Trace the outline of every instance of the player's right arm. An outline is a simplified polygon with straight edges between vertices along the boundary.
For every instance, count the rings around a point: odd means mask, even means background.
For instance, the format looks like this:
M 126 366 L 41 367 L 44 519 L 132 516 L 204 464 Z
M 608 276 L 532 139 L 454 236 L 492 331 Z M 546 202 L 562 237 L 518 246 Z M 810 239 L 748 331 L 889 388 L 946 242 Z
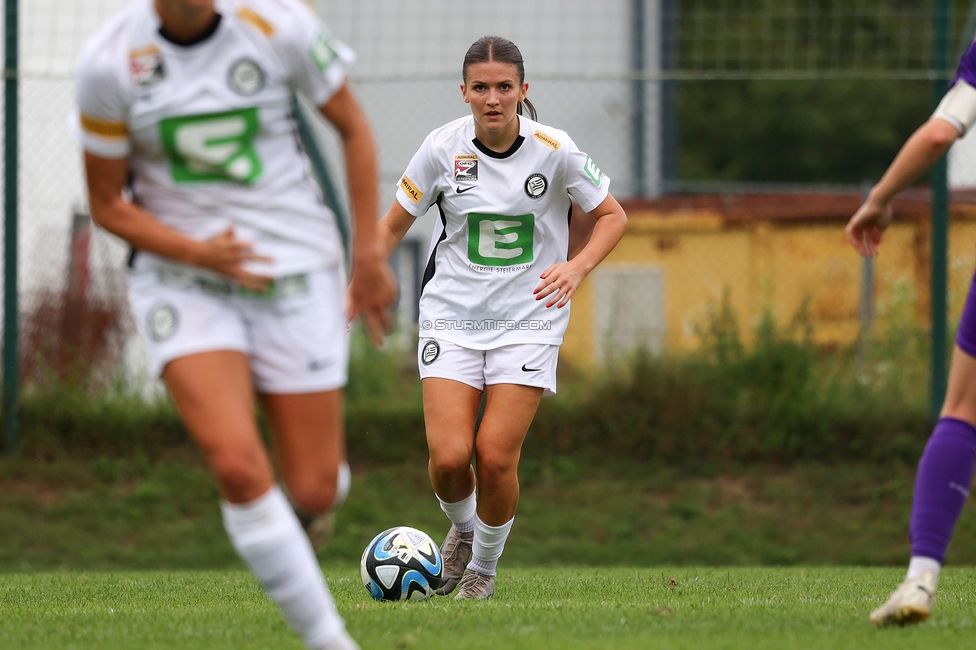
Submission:
M 960 60 L 955 80 L 930 119 L 915 131 L 905 143 L 879 182 L 873 187 L 864 203 L 852 217 L 846 228 L 847 238 L 860 254 L 867 256 L 877 253 L 884 232 L 891 223 L 892 215 L 890 202 L 899 193 L 908 187 L 946 153 L 953 143 L 968 131 L 976 121 L 976 42 L 974 42 Z
M 259 290 L 265 287 L 268 278 L 247 272 L 242 267 L 245 261 L 264 259 L 254 254 L 251 244 L 235 239 L 232 228 L 205 241 L 194 240 L 165 225 L 143 209 L 127 200 L 123 194 L 129 174 L 128 160 L 124 158 L 118 159 L 101 157 L 86 151 L 84 157 L 90 208 L 93 220 L 101 227 L 126 241 L 136 249 L 147 251 L 184 263 L 207 268 L 232 278 L 246 287 Z
M 892 215 L 890 202 L 899 193 L 908 187 L 946 153 L 960 135 L 955 125 L 937 116 L 927 121 L 909 137 L 881 179 L 872 189 L 867 198 L 850 220 L 846 228 L 847 238 L 860 254 L 867 256 L 877 253 L 884 232 L 891 223 Z
M 390 209 L 378 224 L 378 233 L 384 258 L 388 259 L 400 243 L 407 232 L 417 219 L 407 211 L 395 200 Z

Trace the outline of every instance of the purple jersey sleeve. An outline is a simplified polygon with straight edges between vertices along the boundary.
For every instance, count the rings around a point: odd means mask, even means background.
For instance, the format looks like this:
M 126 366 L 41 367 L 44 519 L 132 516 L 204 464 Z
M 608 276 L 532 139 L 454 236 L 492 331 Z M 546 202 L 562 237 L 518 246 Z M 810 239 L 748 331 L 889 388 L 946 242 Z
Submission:
M 976 41 L 973 41 L 961 59 L 956 74 L 950 86 L 954 85 L 961 80 L 966 82 L 971 86 L 976 87 Z

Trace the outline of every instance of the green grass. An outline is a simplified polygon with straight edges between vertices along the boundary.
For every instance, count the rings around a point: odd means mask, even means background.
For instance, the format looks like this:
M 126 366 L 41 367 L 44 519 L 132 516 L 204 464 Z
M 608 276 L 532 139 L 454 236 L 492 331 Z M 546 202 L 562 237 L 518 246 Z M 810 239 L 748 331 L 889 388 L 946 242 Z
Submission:
M 903 569 L 853 568 L 699 568 L 695 567 L 613 568 L 526 568 L 501 571 L 493 601 L 458 603 L 442 597 L 419 603 L 375 603 L 363 591 L 355 566 L 327 566 L 326 574 L 349 629 L 365 649 L 519 649 L 770 648 L 909 648 L 916 650 L 972 647 L 976 612 L 976 568 L 949 568 L 943 573 L 933 619 L 914 628 L 875 630 L 867 623 L 867 615 L 903 577 Z M 0 574 L 0 646 L 8 650 L 195 649 L 302 648 L 253 579 L 241 571 L 202 572 Z
M 512 567 L 559 565 L 624 566 L 675 565 L 902 565 L 908 555 L 907 528 L 914 468 L 906 465 L 812 464 L 744 466 L 679 468 L 638 463 L 590 464 L 570 456 L 544 461 L 526 459 L 520 469 L 522 493 L 513 533 L 506 547 L 505 564 Z M 241 566 L 223 531 L 213 480 L 189 449 L 184 454 L 150 460 L 100 458 L 90 461 L 33 462 L 24 460 L 0 460 L 0 571 L 233 569 Z M 429 486 L 424 463 L 412 462 L 396 467 L 355 471 L 351 495 L 338 515 L 337 532 L 321 557 L 324 561 L 356 563 L 368 541 L 381 530 L 399 524 L 421 528 L 439 540 L 448 527 Z M 953 564 L 976 564 L 976 517 L 967 509 L 959 521 L 947 559 Z

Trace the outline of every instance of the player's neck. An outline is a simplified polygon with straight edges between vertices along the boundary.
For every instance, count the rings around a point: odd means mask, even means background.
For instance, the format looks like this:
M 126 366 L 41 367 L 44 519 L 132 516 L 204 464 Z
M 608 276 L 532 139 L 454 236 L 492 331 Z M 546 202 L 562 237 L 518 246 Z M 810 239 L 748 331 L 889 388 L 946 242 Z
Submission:
M 196 6 L 175 2 L 171 0 L 154 0 L 155 9 L 160 18 L 161 24 L 160 30 L 168 37 L 177 42 L 193 42 L 213 28 L 214 22 L 218 19 L 218 15 L 212 3 L 202 6 Z
M 490 130 L 486 129 L 475 120 L 475 136 L 481 143 L 493 151 L 503 153 L 509 150 L 519 136 L 519 117 L 516 115 L 504 128 L 497 130 Z

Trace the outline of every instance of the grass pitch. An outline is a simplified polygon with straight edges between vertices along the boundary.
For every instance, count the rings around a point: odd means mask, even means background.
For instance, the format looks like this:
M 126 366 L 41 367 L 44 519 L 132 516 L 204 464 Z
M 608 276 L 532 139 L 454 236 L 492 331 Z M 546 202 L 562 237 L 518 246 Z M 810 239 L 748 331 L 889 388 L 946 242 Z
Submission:
M 349 628 L 365 649 L 572 649 L 829 648 L 909 648 L 916 650 L 972 647 L 976 612 L 976 568 L 948 568 L 941 579 L 934 617 L 917 627 L 875 630 L 867 622 L 868 611 L 884 600 L 904 575 L 901 568 L 558 568 L 501 570 L 494 600 L 458 603 L 447 597 L 416 603 L 376 603 L 367 597 L 354 566 L 326 568 L 330 585 Z M 6 650 L 113 649 L 302 649 L 302 645 L 248 574 L 240 571 L 0 574 L 0 646 Z

